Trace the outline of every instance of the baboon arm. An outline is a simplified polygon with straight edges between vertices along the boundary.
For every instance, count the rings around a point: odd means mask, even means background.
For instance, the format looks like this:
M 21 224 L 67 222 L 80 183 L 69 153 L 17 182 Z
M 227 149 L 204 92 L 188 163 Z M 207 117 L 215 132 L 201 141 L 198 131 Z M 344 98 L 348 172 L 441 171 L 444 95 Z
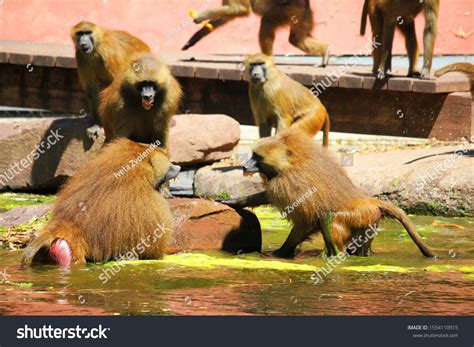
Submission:
M 256 194 L 241 198 L 230 200 L 220 200 L 220 202 L 228 205 L 234 207 L 252 207 L 269 204 L 269 200 L 265 191 Z
M 422 78 L 429 78 L 430 70 L 431 70 L 432 60 L 437 33 L 438 28 L 437 27 L 438 18 L 439 10 L 439 1 L 426 1 L 425 6 L 425 18 L 424 41 L 424 61 L 423 65 Z

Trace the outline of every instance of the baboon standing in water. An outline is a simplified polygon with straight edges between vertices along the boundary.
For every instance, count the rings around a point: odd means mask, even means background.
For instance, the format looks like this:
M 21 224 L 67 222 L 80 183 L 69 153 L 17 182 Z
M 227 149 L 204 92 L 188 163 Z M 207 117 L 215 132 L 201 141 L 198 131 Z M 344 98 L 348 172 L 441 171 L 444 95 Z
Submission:
M 313 13 L 311 9 L 309 0 L 223 0 L 223 6 L 198 13 L 194 20 L 195 23 L 200 23 L 209 19 L 212 27 L 217 28 L 238 17 L 244 17 L 249 16 L 252 11 L 261 17 L 261 21 L 259 35 L 259 42 L 262 53 L 272 56 L 276 30 L 283 26 L 290 26 L 290 35 L 289 40 L 291 44 L 310 55 L 317 55 L 322 56 L 322 66 L 327 66 L 329 58 L 329 45 L 315 39 L 311 35 L 314 26 Z M 193 35 L 183 48 L 183 50 L 187 50 L 213 31 L 208 27 L 204 27 Z
M 51 218 L 40 235 L 27 246 L 22 261 L 23 266 L 29 266 L 38 263 L 52 262 L 64 267 L 89 261 L 102 262 L 114 259 L 129 252 L 135 252 L 140 259 L 159 259 L 163 257 L 167 245 L 168 233 L 173 231 L 173 221 L 169 205 L 156 189 L 179 173 L 180 167 L 170 163 L 167 154 L 157 146 L 139 144 L 126 139 L 119 139 L 107 145 L 91 160 L 86 163 L 63 187 L 56 198 Z
M 259 140 L 253 148 L 253 157 L 244 165 L 244 173 L 259 173 L 264 176 L 266 182 L 266 193 L 258 195 L 259 203 L 269 202 L 282 211 L 297 201 L 301 203 L 287 216 L 294 225 L 289 236 L 280 249 L 274 252 L 275 257 L 292 257 L 296 247 L 314 233 L 321 231 L 324 239 L 329 257 L 343 251 L 357 255 L 369 255 L 371 239 L 356 247 L 352 247 L 352 240 L 362 237 L 369 227 L 376 227 L 378 221 L 385 217 L 393 218 L 401 222 L 423 255 L 427 257 L 435 256 L 416 231 L 412 223 L 404 212 L 393 204 L 369 197 L 354 185 L 344 171 L 329 155 L 325 149 L 321 149 L 312 138 L 303 132 L 290 128 L 275 136 Z M 257 204 L 248 197 L 246 203 Z M 226 202 L 235 205 L 240 205 L 238 201 Z

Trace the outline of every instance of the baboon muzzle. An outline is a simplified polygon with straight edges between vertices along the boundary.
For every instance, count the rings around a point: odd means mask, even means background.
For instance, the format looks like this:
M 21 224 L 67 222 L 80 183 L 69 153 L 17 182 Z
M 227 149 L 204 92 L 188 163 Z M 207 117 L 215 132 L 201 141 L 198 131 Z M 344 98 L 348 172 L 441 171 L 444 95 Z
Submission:
M 243 170 L 244 174 L 258 173 L 259 172 L 258 163 L 254 158 L 250 158 L 245 164 L 243 167 Z

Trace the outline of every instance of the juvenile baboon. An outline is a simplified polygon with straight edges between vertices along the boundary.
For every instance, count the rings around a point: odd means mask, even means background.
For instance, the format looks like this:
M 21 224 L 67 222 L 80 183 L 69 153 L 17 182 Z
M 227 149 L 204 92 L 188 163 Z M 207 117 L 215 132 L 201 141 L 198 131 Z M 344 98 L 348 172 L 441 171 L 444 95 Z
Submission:
M 372 28 L 373 41 L 381 44 L 374 48 L 373 56 L 374 60 L 373 69 L 374 74 L 376 74 L 378 79 L 385 79 L 387 71 L 391 69 L 391 62 L 393 41 L 395 29 L 398 27 L 405 38 L 405 42 L 409 60 L 409 67 L 408 76 L 415 76 L 429 80 L 435 43 L 437 34 L 437 30 L 439 10 L 439 0 L 415 0 L 411 1 L 401 0 L 365 0 L 360 31 L 361 36 L 365 34 L 366 22 L 367 13 L 369 16 Z M 415 17 L 423 11 L 425 17 L 424 40 L 424 59 L 423 68 L 420 74 L 417 66 L 418 62 L 419 54 L 415 28 Z
M 93 119 L 93 125 L 87 130 L 88 134 L 91 138 L 97 137 L 100 126 L 100 120 L 98 112 L 99 94 L 101 90 L 111 84 L 114 79 L 121 74 L 123 70 L 128 64 L 128 59 L 131 53 L 136 52 L 150 52 L 150 48 L 141 40 L 124 31 L 114 30 L 108 30 L 90 22 L 82 21 L 75 25 L 71 30 L 71 37 L 75 46 L 75 53 L 80 82 L 83 89 L 86 93 L 88 99 L 90 111 Z
M 211 28 L 217 28 L 238 17 L 244 17 L 249 16 L 252 11 L 261 17 L 261 21 L 259 35 L 259 42 L 262 52 L 268 55 L 273 55 L 273 46 L 275 38 L 275 33 L 277 29 L 283 26 L 290 26 L 290 35 L 289 40 L 291 44 L 310 55 L 318 55 L 322 56 L 322 66 L 326 66 L 329 59 L 329 45 L 315 39 L 310 35 L 314 26 L 313 15 L 310 5 L 309 0 L 223 0 L 223 6 L 198 13 L 194 18 L 194 23 L 200 23 L 210 19 Z M 193 35 L 183 48 L 183 50 L 187 50 L 213 31 L 208 26 L 201 29 Z
M 171 125 L 171 117 L 177 112 L 182 94 L 181 88 L 164 62 L 156 56 L 150 53 L 137 54 L 132 57 L 126 71 L 101 93 L 100 113 L 105 132 L 107 143 L 118 137 L 126 137 L 134 141 L 145 143 L 152 143 L 158 140 L 165 149 L 169 149 L 169 129 Z
M 22 265 L 29 266 L 38 262 L 52 262 L 64 266 L 83 263 L 87 261 L 104 262 L 132 252 L 140 259 L 160 259 L 164 254 L 169 231 L 173 230 L 173 221 L 169 205 L 155 188 L 179 174 L 180 167 L 170 163 L 167 154 L 155 145 L 138 144 L 127 139 L 119 139 L 109 144 L 94 158 L 85 164 L 65 185 L 58 194 L 52 212 L 52 216 L 39 237 L 29 244 L 23 256 Z
M 294 226 L 289 236 L 281 248 L 273 253 L 280 257 L 292 257 L 296 247 L 311 235 L 318 231 L 322 231 L 328 255 L 335 255 L 339 251 L 346 251 L 350 254 L 369 255 L 371 239 L 359 245 L 353 245 L 352 240 L 362 237 L 369 227 L 375 228 L 378 221 L 385 217 L 396 219 L 401 222 L 424 256 L 431 257 L 435 256 L 418 234 L 406 214 L 393 204 L 369 197 L 354 185 L 340 166 L 304 132 L 292 129 L 288 129 L 273 137 L 262 139 L 254 146 L 252 158 L 245 164 L 244 171 L 248 173 L 260 172 L 266 180 L 266 196 L 270 203 L 282 211 L 298 201 L 298 205 L 288 216 Z
M 259 128 L 260 137 L 266 137 L 271 135 L 272 127 L 276 127 L 277 133 L 289 127 L 299 129 L 313 137 L 324 125 L 323 145 L 327 147 L 330 125 L 329 116 L 324 106 L 316 96 L 306 87 L 290 78 L 276 67 L 273 58 L 262 54 L 251 55 L 246 60 L 246 66 L 249 77 L 249 96 L 255 122 Z

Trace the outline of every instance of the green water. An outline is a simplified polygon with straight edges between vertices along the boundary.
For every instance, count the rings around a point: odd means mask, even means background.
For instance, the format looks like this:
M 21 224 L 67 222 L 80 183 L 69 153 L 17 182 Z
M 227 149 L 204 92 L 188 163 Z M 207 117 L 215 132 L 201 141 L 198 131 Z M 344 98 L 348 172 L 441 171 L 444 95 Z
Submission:
M 293 260 L 274 259 L 263 254 L 231 255 L 222 252 L 184 253 L 167 257 L 162 261 L 135 261 L 118 264 L 92 265 L 65 270 L 50 266 L 21 270 L 19 265 L 22 252 L 0 249 L 0 315 L 38 314 L 57 315 L 69 314 L 88 315 L 112 314 L 117 315 L 470 315 L 474 314 L 474 218 L 435 218 L 441 223 L 453 223 L 465 228 L 431 227 L 434 217 L 411 216 L 423 238 L 429 243 L 439 256 L 436 260 L 423 258 L 399 224 L 389 220 L 380 224 L 381 231 L 373 243 L 374 256 L 368 257 L 352 257 L 339 264 L 321 281 L 315 283 L 315 271 L 327 265 L 327 260 L 319 254 L 323 247 L 321 237 L 317 236 L 303 245 L 299 256 Z M 256 210 L 263 227 L 263 253 L 276 249 L 284 242 L 290 226 L 271 208 L 260 208 Z

